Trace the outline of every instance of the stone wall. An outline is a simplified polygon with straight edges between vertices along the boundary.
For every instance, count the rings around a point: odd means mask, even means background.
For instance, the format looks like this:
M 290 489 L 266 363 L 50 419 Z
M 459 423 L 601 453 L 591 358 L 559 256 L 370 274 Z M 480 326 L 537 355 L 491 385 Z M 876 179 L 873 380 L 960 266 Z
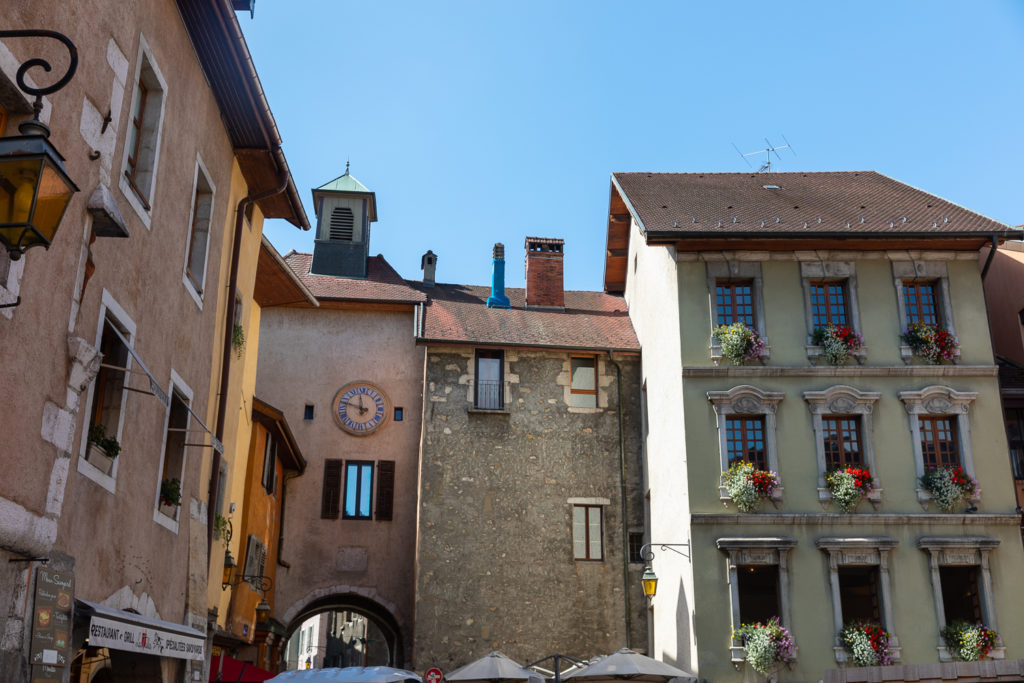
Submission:
M 473 410 L 474 350 L 470 348 L 428 348 L 425 377 L 416 588 L 415 667 L 439 666 L 445 673 L 497 648 L 523 665 L 557 652 L 581 658 L 610 653 L 627 644 L 642 650 L 646 645 L 646 606 L 639 586 L 640 564 L 629 564 L 628 581 L 632 633 L 627 638 L 620 450 L 619 393 L 616 368 L 605 355 L 598 358 L 598 408 L 569 407 L 569 352 L 505 350 L 503 411 Z M 642 532 L 640 373 L 639 356 L 616 358 L 622 369 L 623 392 L 622 431 L 625 457 L 628 531 Z M 574 561 L 572 520 L 573 502 L 603 505 L 603 561 Z

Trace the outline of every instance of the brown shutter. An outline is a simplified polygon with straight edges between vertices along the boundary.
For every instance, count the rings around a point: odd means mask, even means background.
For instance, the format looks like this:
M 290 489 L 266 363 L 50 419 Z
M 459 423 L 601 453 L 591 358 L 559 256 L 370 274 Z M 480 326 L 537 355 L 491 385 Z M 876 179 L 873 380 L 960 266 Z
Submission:
M 338 519 L 340 512 L 340 502 L 342 471 L 343 460 L 337 459 L 325 459 L 323 485 L 321 519 Z
M 378 461 L 378 468 L 377 496 L 376 509 L 376 519 L 379 521 L 391 521 L 393 513 L 395 461 Z

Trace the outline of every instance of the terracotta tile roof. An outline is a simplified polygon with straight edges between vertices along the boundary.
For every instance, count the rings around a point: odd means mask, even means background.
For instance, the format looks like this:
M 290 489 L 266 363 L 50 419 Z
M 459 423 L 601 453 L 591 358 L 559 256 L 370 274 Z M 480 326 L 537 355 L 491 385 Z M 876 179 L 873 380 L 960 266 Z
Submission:
M 292 252 L 285 256 L 285 260 L 306 287 L 319 299 L 387 303 L 419 303 L 426 300 L 426 295 L 409 286 L 403 279 L 386 261 L 382 255 L 368 258 L 368 277 L 364 279 L 310 274 L 312 254 Z
M 430 297 L 417 338 L 426 341 L 599 350 L 640 351 L 640 346 L 628 316 L 627 307 L 623 298 L 599 292 L 579 291 L 565 291 L 565 311 L 524 309 L 525 290 L 518 288 L 505 289 L 512 305 L 510 309 L 487 308 L 486 301 L 490 293 L 490 287 L 444 284 L 432 286 L 421 288 Z
M 1008 226 L 933 195 L 873 171 L 786 173 L 614 173 L 613 180 L 648 234 L 648 238 L 722 235 L 735 236 L 784 237 L 843 234 L 882 237 L 908 234 L 945 236 L 1005 234 L 1011 230 Z

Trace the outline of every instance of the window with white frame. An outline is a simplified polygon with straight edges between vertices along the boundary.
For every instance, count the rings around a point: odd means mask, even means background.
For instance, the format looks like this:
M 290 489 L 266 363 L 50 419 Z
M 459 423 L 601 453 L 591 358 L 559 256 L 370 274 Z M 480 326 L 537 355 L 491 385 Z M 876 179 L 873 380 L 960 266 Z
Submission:
M 818 261 L 800 261 L 801 278 L 803 289 L 807 339 L 807 353 L 810 360 L 816 363 L 823 353 L 822 347 L 814 344 L 812 337 L 816 329 L 834 325 L 850 328 L 855 333 L 862 332 L 857 294 L 856 264 L 849 262 L 816 260 Z M 861 363 L 867 357 L 863 347 L 852 352 L 853 356 Z
M 574 504 L 572 509 L 573 517 L 572 523 L 573 554 L 574 560 L 591 560 L 598 561 L 603 560 L 603 505 Z
M 767 392 L 750 385 L 741 385 L 726 391 L 709 391 L 707 395 L 717 414 L 721 471 L 726 471 L 735 460 L 746 460 L 758 467 L 779 473 L 779 468 L 776 441 L 776 414 L 778 405 L 786 395 L 781 392 Z M 782 488 L 780 475 L 780 485 L 773 495 L 773 499 L 781 499 Z M 720 489 L 720 498 L 725 501 L 730 499 L 723 485 Z
M 796 539 L 785 537 L 723 537 L 716 541 L 717 548 L 727 554 L 727 581 L 730 592 L 731 627 L 734 633 L 743 623 L 764 622 L 776 616 L 784 627 L 791 629 L 791 614 L 788 563 L 789 551 L 796 546 Z M 734 638 L 730 649 L 732 662 L 744 662 L 745 656 L 742 644 L 738 638 Z
M 766 344 L 764 358 L 768 357 L 765 314 L 763 302 L 763 282 L 760 262 L 725 261 L 706 262 L 707 288 L 712 303 L 711 310 L 711 325 L 712 331 L 719 326 L 740 322 L 757 331 Z M 710 343 L 712 360 L 716 363 L 720 362 L 722 356 L 720 343 L 712 333 Z
M 978 398 L 977 392 L 962 392 L 943 386 L 931 386 L 919 391 L 905 391 L 898 394 L 908 414 L 917 481 L 923 476 L 927 469 L 948 466 L 960 466 L 969 476 L 974 477 L 973 458 L 971 448 L 969 410 L 971 403 Z M 917 492 L 919 502 L 926 503 L 932 499 L 930 493 L 918 487 Z
M 180 505 L 169 504 L 162 499 L 164 487 L 176 482 L 178 492 L 182 490 L 184 476 L 188 438 L 191 417 L 189 407 L 191 400 L 191 391 L 174 372 L 171 387 L 164 446 L 163 460 L 161 469 L 160 492 L 158 499 L 158 509 L 161 514 L 174 520 L 179 519 Z
M 187 245 L 184 280 L 200 298 L 204 294 L 206 272 L 210 239 L 211 221 L 214 196 L 214 187 L 200 158 L 196 164 L 189 234 Z
M 835 637 L 834 652 L 836 661 L 842 663 L 848 661 L 848 653 L 840 639 L 840 631 L 846 625 L 857 621 L 877 624 L 893 635 L 890 641 L 894 661 L 900 661 L 899 642 L 894 630 L 892 591 L 889 570 L 889 553 L 898 543 L 895 539 L 884 537 L 854 538 L 824 537 L 817 540 L 815 545 L 827 554 Z
M 944 329 L 955 335 L 953 315 L 949 290 L 948 268 L 945 261 L 893 260 L 892 267 L 895 290 L 897 297 L 900 331 L 906 330 L 911 323 L 922 323 Z M 913 355 L 912 349 L 901 341 L 900 354 L 904 362 L 908 362 Z
M 97 346 L 102 354 L 102 361 L 96 377 L 89 391 L 84 432 L 84 460 L 104 475 L 115 476 L 117 459 L 107 457 L 105 450 L 97 448 L 96 442 L 106 438 L 121 442 L 124 411 L 127 394 L 127 380 L 131 367 L 132 359 L 128 346 L 134 333 L 134 324 L 105 291 Z
M 930 573 L 937 627 L 937 645 L 940 661 L 951 661 L 951 656 L 941 635 L 942 629 L 954 621 L 962 620 L 974 623 L 980 621 L 989 628 L 998 632 L 995 604 L 990 567 L 990 554 L 1001 543 L 998 539 L 983 537 L 960 536 L 956 537 L 924 537 L 919 539 L 918 547 L 928 553 Z M 993 659 L 1005 658 L 1005 648 L 999 647 L 992 650 L 987 656 Z
M 865 392 L 846 385 L 836 385 L 825 390 L 804 392 L 803 397 L 812 416 L 818 469 L 818 486 L 819 500 L 823 503 L 831 501 L 832 496 L 826 485 L 826 474 L 835 469 L 851 466 L 868 469 L 874 479 L 875 489 L 866 497 L 875 505 L 881 500 L 882 486 L 876 471 L 873 444 L 873 409 L 882 394 L 875 392 Z
M 161 133 L 166 97 L 166 85 L 144 38 L 140 37 L 140 44 L 137 71 L 138 75 L 132 100 L 124 152 L 123 172 L 121 178 L 122 191 L 148 226 L 159 155 Z

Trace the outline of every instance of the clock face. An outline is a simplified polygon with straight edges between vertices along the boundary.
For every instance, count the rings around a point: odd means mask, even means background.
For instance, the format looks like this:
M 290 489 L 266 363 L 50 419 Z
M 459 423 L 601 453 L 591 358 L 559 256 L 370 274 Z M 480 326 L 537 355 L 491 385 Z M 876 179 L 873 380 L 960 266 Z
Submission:
M 369 382 L 357 381 L 342 387 L 336 395 L 333 404 L 333 414 L 340 428 L 349 433 L 358 436 L 369 435 L 377 430 L 387 421 L 390 407 L 389 401 L 383 391 Z

